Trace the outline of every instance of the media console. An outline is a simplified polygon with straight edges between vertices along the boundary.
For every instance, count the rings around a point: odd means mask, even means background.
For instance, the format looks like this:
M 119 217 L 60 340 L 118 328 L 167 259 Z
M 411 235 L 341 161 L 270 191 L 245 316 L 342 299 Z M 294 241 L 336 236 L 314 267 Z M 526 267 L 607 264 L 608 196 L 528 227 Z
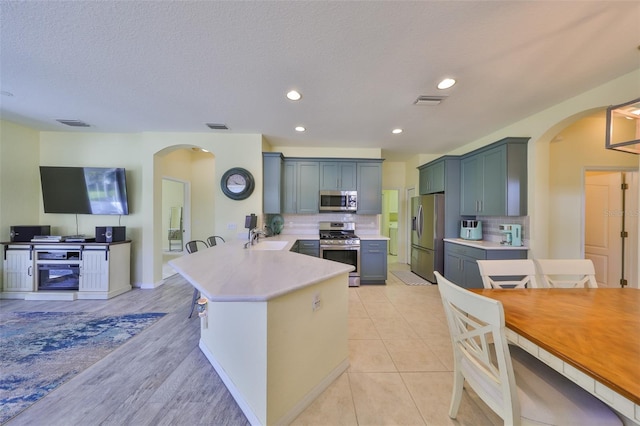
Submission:
M 49 300 L 108 299 L 130 290 L 130 240 L 112 243 L 88 243 L 66 242 L 54 243 L 32 242 L 3 242 L 3 266 L 1 299 Z

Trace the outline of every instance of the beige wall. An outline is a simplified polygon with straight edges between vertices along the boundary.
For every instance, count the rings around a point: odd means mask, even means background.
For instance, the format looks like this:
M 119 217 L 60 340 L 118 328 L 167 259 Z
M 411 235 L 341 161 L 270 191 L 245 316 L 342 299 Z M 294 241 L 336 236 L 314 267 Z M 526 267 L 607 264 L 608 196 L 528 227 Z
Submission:
M 10 122 L 0 121 L 0 241 L 9 241 L 10 225 L 37 225 L 42 224 L 39 217 L 41 198 L 39 191 L 40 183 L 38 168 L 39 162 L 39 132 L 27 128 Z
M 639 156 L 605 149 L 604 144 L 605 112 L 601 111 L 595 115 L 581 119 L 562 130 L 550 144 L 549 161 L 549 256 L 553 258 L 583 258 L 584 202 L 584 173 L 587 168 L 617 167 L 638 169 Z

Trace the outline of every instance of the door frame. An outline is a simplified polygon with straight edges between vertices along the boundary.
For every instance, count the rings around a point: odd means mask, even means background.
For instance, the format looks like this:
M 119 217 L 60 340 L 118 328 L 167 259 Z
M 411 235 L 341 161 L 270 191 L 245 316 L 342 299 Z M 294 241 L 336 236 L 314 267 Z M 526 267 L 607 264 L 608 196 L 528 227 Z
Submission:
M 587 172 L 596 171 L 603 172 L 620 172 L 640 174 L 638 168 L 628 167 L 604 166 L 584 166 L 581 177 L 581 196 L 582 200 L 581 211 L 581 234 L 580 249 L 581 257 L 585 259 L 585 238 L 586 216 L 586 176 Z M 640 274 L 640 265 L 637 265 L 636 270 L 632 272 L 632 277 L 626 277 L 631 287 L 640 287 L 640 283 L 637 283 L 638 274 Z M 634 245 L 636 253 L 640 242 L 639 232 L 627 239 L 628 246 Z M 636 202 L 635 206 L 626 205 L 626 210 L 637 212 L 640 207 L 640 200 L 637 193 L 635 196 Z M 630 220 L 639 219 L 637 215 L 629 215 Z M 631 250 L 627 250 L 624 255 L 629 256 Z M 630 261 L 629 257 L 626 257 L 625 262 Z

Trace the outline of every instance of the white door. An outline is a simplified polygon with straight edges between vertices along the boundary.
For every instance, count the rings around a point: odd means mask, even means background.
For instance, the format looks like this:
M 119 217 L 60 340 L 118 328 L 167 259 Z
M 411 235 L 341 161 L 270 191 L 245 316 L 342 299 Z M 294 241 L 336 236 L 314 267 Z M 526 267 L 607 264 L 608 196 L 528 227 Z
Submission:
M 594 263 L 598 285 L 602 287 L 619 287 L 621 278 L 633 285 L 637 284 L 638 261 L 638 218 L 633 213 L 638 211 L 638 172 L 602 171 L 587 171 L 585 175 L 585 258 L 591 259 Z M 623 195 L 622 185 L 623 181 L 629 186 Z M 627 236 L 624 240 L 621 235 L 624 226 Z M 623 225 L 623 216 L 625 220 Z

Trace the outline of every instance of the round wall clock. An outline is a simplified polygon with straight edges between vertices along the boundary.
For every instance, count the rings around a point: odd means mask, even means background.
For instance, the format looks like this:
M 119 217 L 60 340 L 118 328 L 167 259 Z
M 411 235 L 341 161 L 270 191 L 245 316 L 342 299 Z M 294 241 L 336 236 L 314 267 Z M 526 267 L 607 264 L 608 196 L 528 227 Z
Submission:
M 221 188 L 224 194 L 228 197 L 235 200 L 242 200 L 248 198 L 253 192 L 255 184 L 252 174 L 247 169 L 235 167 L 237 168 L 232 168 L 225 172 L 221 179 Z

